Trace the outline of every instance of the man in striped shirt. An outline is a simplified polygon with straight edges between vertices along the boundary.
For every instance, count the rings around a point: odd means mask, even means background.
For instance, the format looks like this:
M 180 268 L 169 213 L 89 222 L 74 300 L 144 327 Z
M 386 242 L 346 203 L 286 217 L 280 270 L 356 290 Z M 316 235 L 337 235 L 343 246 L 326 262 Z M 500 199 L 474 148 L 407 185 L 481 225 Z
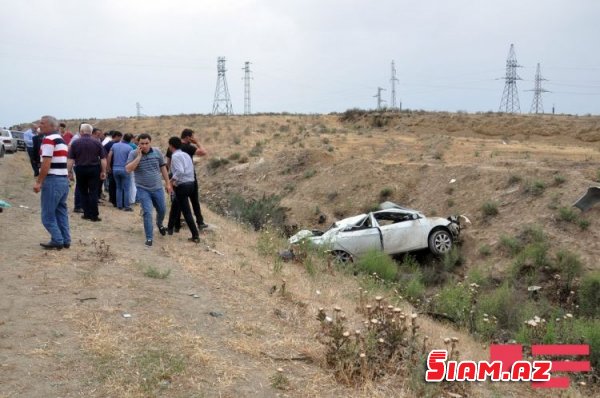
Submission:
M 157 211 L 156 224 L 161 235 L 166 235 L 167 229 L 163 226 L 163 222 L 166 211 L 166 206 L 162 183 L 161 179 L 164 180 L 168 194 L 172 193 L 172 188 L 166 168 L 166 164 L 162 154 L 159 149 L 155 147 L 151 147 L 151 135 L 144 133 L 139 135 L 139 145 L 137 149 L 129 153 L 125 168 L 128 173 L 134 172 L 137 191 L 143 212 L 144 228 L 146 239 L 145 245 L 151 248 L 153 241 L 153 231 L 152 210 L 153 206 Z
M 51 235 L 51 242 L 39 244 L 45 249 L 55 249 L 70 248 L 71 240 L 68 215 L 66 202 L 69 190 L 69 182 L 67 176 L 67 163 L 68 147 L 58 131 L 59 124 L 56 118 L 52 116 L 42 116 L 39 127 L 44 137 L 40 148 L 41 166 L 33 189 L 35 193 L 41 192 L 41 215 L 42 223 Z

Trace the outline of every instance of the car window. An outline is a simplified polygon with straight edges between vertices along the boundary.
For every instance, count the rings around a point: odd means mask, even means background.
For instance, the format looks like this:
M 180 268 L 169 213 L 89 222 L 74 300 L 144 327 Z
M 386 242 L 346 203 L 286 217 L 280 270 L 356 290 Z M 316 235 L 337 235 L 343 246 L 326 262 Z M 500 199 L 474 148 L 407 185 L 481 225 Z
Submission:
M 2 137 L 8 137 L 10 136 L 8 132 L 6 131 L 1 131 L 0 134 Z
M 399 222 L 411 219 L 411 217 L 409 214 L 397 212 L 380 212 L 374 214 L 374 216 L 380 226 L 390 225 Z

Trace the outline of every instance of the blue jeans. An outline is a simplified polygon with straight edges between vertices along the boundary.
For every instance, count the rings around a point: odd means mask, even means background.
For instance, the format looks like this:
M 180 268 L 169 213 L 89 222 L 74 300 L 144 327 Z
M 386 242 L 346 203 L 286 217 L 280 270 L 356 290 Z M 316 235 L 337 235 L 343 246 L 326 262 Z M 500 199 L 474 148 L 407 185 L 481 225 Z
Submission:
M 59 245 L 67 244 L 71 243 L 67 205 L 67 198 L 69 190 L 69 182 L 66 176 L 47 175 L 41 187 L 41 217 L 42 223 L 51 235 L 51 243 Z
M 158 227 L 162 227 L 166 211 L 166 206 L 164 193 L 162 188 L 152 191 L 147 190 L 138 186 L 137 189 L 137 193 L 143 212 L 144 229 L 146 237 L 146 240 L 153 240 L 153 234 L 152 209 L 154 207 L 157 212 L 156 224 Z
M 116 185 L 116 201 L 118 209 L 126 208 L 130 207 L 130 185 L 131 181 L 130 174 L 126 172 L 124 168 L 113 168 L 113 175 Z

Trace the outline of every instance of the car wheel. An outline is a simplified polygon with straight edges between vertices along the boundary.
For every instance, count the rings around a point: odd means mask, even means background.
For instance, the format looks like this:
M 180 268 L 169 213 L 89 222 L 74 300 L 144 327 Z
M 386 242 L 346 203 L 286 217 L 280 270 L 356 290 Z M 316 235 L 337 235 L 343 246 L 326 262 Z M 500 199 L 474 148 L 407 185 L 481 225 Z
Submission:
M 344 251 L 338 250 L 332 252 L 332 254 L 337 262 L 342 263 L 344 264 L 353 262 L 353 260 L 352 256 L 348 253 Z
M 446 253 L 452 249 L 453 241 L 450 232 L 444 229 L 437 229 L 430 234 L 428 242 L 430 251 L 436 255 L 442 255 Z

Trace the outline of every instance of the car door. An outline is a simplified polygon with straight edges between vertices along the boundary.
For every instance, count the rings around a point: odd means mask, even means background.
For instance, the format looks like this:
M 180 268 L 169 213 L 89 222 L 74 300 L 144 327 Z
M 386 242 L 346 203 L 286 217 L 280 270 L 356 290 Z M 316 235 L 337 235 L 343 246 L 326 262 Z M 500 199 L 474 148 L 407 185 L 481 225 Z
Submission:
M 369 213 L 362 222 L 357 223 L 357 225 L 349 226 L 338 232 L 335 241 L 337 248 L 345 251 L 355 256 L 359 256 L 371 250 L 382 250 L 382 243 L 380 231 L 375 225 L 374 227 L 372 217 Z
M 383 251 L 387 254 L 392 254 L 401 253 L 421 248 L 421 239 L 422 231 L 424 227 L 421 219 L 417 218 L 418 219 L 410 219 L 386 225 L 380 225 L 379 228 L 382 234 L 383 246 Z

